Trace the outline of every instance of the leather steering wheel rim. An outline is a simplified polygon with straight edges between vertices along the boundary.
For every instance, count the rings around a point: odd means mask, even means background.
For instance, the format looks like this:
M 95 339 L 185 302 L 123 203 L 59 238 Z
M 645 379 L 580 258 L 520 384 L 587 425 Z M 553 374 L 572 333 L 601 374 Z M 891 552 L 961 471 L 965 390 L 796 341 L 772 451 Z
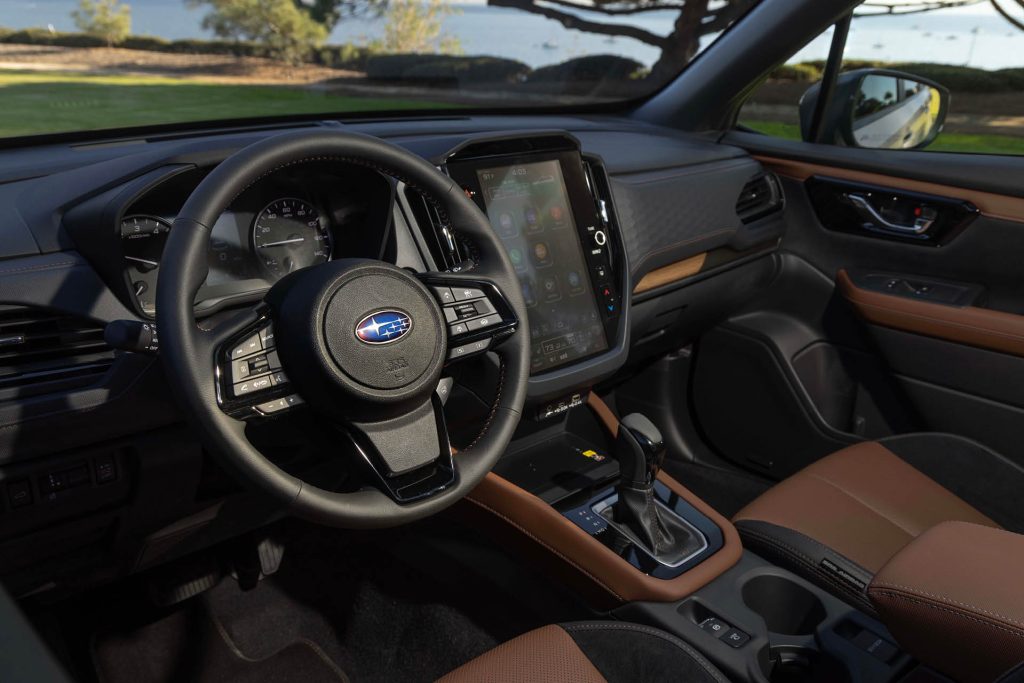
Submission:
M 157 317 L 162 357 L 174 395 L 205 443 L 233 475 L 285 504 L 291 514 L 320 523 L 347 528 L 381 528 L 411 522 L 439 512 L 467 494 L 484 478 L 505 451 L 519 422 L 526 394 L 529 369 L 529 336 L 525 306 L 516 274 L 503 246 L 484 215 L 459 186 L 425 160 L 401 148 L 371 136 L 339 131 L 304 131 L 273 136 L 238 151 L 219 164 L 193 191 L 175 220 L 167 242 L 158 280 Z M 456 232 L 474 246 L 474 265 L 463 273 L 443 275 L 448 279 L 468 278 L 483 279 L 497 286 L 520 320 L 518 330 L 493 350 L 502 362 L 497 398 L 479 437 L 454 458 L 458 478 L 452 486 L 423 500 L 400 505 L 376 488 L 343 493 L 317 488 L 278 468 L 247 440 L 243 422 L 228 415 L 218 407 L 215 373 L 217 346 L 223 342 L 223 335 L 197 325 L 193 300 L 207 277 L 210 233 L 217 219 L 239 195 L 263 177 L 281 169 L 303 163 L 333 161 L 363 166 L 401 181 L 421 192 Z

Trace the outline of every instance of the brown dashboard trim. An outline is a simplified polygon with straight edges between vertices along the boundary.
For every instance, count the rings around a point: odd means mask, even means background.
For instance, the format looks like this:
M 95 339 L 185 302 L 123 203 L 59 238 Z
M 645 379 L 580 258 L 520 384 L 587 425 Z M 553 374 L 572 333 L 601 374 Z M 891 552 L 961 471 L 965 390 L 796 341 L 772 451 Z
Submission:
M 1013 355 L 1024 357 L 1024 316 L 971 306 L 960 307 L 931 303 L 867 290 L 856 286 L 845 270 L 839 270 L 836 280 L 838 290 L 862 318 L 877 325 Z
M 813 176 L 825 176 L 843 180 L 866 183 L 888 187 L 898 190 L 918 192 L 967 201 L 975 205 L 983 215 L 996 219 L 1024 223 L 1024 198 L 1015 197 L 948 185 L 916 180 L 881 174 L 774 157 L 755 155 L 757 160 L 778 174 L 801 181 L 806 180 Z
M 634 287 L 633 294 L 638 294 L 686 279 L 701 272 L 705 265 L 708 255 L 707 251 L 696 255 L 656 269 L 646 273 Z

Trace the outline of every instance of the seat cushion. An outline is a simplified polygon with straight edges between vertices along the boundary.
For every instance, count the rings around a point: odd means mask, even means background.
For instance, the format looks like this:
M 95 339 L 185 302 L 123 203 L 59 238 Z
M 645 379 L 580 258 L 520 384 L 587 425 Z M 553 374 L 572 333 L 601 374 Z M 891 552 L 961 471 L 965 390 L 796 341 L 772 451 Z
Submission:
M 998 528 L 999 524 L 896 455 L 891 449 L 878 442 L 865 442 L 842 450 L 809 466 L 766 492 L 738 513 L 733 519 L 746 547 L 802 575 L 867 612 L 875 613 L 866 595 L 867 584 L 883 565 L 914 538 L 943 521 L 960 521 Z M 903 437 L 902 448 L 906 449 L 908 437 Z
M 621 622 L 589 621 L 548 626 L 529 632 L 499 646 L 464 665 L 440 679 L 441 683 L 485 682 L 490 683 L 534 683 L 538 681 L 557 681 L 561 683 L 592 683 L 628 681 L 639 683 L 670 680 L 686 683 L 727 683 L 727 679 L 697 651 L 679 639 L 655 628 Z

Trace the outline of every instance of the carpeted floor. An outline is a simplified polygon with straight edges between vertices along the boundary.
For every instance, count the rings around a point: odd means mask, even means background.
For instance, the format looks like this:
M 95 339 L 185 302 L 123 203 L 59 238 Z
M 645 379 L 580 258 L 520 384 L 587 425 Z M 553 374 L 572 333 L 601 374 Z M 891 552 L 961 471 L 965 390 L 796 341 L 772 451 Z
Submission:
M 431 681 L 506 640 L 548 621 L 506 596 L 459 574 L 457 568 L 449 568 L 441 555 L 405 536 L 414 557 L 433 567 L 441 566 L 452 580 L 439 581 L 416 568 L 413 562 L 399 560 L 376 544 L 340 541 L 338 532 L 296 524 L 297 532 L 290 536 L 280 571 L 244 592 L 233 578 L 226 578 L 207 593 L 165 610 L 140 606 L 129 610 L 133 597 L 119 594 L 120 614 L 98 615 L 100 623 L 91 645 L 92 664 L 101 683 L 168 683 L 182 681 L 209 683 L 300 681 L 307 683 L 347 681 Z

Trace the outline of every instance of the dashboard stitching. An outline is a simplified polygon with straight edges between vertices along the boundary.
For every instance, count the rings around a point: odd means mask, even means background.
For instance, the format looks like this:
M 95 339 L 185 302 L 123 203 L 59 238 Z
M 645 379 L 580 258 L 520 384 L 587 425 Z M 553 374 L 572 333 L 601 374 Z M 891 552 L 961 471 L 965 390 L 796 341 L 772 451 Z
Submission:
M 561 552 L 559 550 L 533 534 L 528 530 L 504 514 L 481 502 L 468 496 L 467 500 L 500 518 L 563 560 L 589 578 L 610 594 L 620 601 L 625 602 L 624 598 L 585 568 Z
M 34 271 L 38 271 L 85 265 L 76 261 L 63 261 L 54 263 L 8 269 L 4 270 L 0 270 L 0 276 L 11 274 Z

